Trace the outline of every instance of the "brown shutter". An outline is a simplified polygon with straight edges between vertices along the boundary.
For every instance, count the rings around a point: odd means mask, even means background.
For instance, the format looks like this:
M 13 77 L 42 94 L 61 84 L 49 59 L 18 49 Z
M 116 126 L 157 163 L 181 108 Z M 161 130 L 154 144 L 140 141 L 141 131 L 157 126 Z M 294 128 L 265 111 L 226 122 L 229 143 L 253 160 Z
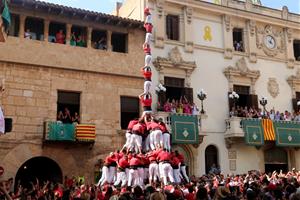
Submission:
M 158 101 L 160 106 L 158 107 L 158 111 L 163 111 L 164 109 L 163 110 L 164 106 L 164 105 L 166 102 L 166 92 L 159 92 L 158 95 Z
M 172 26 L 173 30 L 172 29 L 173 33 L 173 40 L 179 40 L 179 18 L 180 17 L 176 16 L 171 17 L 173 18 L 172 22 Z
M 293 110 L 296 112 L 299 110 L 297 104 L 297 99 L 295 98 L 293 98 L 292 101 Z
M 167 38 L 170 39 L 171 39 L 170 32 L 171 34 L 171 24 L 172 20 L 171 22 L 171 16 L 167 15 L 166 18 L 166 30 Z
M 190 103 L 193 103 L 193 88 L 184 88 L 183 93 L 183 94 L 187 99 Z
M 249 104 L 247 105 L 249 105 L 257 110 L 258 108 L 258 96 L 256 95 L 250 95 L 248 96 L 249 100 Z

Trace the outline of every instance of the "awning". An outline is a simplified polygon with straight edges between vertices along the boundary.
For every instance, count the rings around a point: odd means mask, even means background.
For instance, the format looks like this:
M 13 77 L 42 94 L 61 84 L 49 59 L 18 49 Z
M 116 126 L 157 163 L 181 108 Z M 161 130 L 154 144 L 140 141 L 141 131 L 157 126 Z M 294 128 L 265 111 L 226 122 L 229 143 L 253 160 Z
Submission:
M 261 120 L 255 119 L 243 119 L 241 123 L 242 123 L 245 134 L 245 140 L 246 144 L 256 146 L 260 146 L 264 145 L 264 140 L 262 123 Z
M 171 117 L 172 129 L 172 144 L 198 144 L 199 142 L 199 137 L 198 120 L 198 116 L 192 115 L 185 115 L 173 114 L 169 117 Z
M 276 136 L 276 145 L 279 146 L 286 146 L 284 147 L 293 146 L 300 146 L 300 123 L 294 122 L 280 121 L 276 121 L 274 122 L 273 123 L 274 127 Z

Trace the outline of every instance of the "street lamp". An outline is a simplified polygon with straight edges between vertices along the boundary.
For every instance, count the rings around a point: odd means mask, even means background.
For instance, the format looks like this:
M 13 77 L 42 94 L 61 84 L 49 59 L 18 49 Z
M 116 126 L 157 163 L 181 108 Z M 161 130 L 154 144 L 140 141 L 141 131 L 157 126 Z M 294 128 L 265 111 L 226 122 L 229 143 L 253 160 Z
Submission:
M 260 103 L 263 107 L 263 117 L 265 118 L 266 117 L 266 113 L 264 112 L 266 112 L 266 108 L 265 108 L 268 102 L 267 103 L 267 98 L 266 97 L 262 97 L 260 101 L 259 100 Z
M 239 98 L 239 96 L 235 91 L 231 91 L 233 92 L 229 94 L 229 98 L 233 100 L 233 107 L 236 108 L 236 103 Z
M 203 108 L 203 102 L 207 97 L 207 93 L 202 89 L 198 92 L 197 96 L 201 102 L 201 109 L 200 113 L 203 114 L 205 114 L 205 112 Z

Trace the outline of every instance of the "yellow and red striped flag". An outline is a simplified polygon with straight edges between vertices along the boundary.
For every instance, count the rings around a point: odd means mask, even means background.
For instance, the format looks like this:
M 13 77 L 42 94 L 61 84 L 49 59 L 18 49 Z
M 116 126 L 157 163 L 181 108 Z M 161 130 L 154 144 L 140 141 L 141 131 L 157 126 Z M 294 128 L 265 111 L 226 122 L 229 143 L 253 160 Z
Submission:
M 269 119 L 262 119 L 262 125 L 264 132 L 264 140 L 267 141 L 275 141 L 276 137 L 275 139 L 275 133 L 273 125 L 273 121 Z

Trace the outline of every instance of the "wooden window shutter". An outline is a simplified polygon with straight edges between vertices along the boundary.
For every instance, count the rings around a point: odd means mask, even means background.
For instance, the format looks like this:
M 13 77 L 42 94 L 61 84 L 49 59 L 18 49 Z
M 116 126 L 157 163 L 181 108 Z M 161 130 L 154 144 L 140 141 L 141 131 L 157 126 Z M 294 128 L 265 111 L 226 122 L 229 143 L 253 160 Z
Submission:
M 172 22 L 171 17 L 172 16 L 168 15 L 166 17 L 166 30 L 167 38 L 170 39 L 171 39 L 171 28 Z
M 173 40 L 179 40 L 179 17 L 177 16 L 173 16 L 172 25 L 173 31 L 172 29 L 173 35 Z
M 298 100 L 295 98 L 293 98 L 292 101 L 293 110 L 296 112 L 298 112 L 299 111 L 297 103 Z
M 158 95 L 158 100 L 159 104 L 158 109 L 159 111 L 163 111 L 164 109 L 164 105 L 166 102 L 166 92 L 159 92 Z
M 257 110 L 258 108 L 258 96 L 256 95 L 249 95 L 249 97 L 248 97 L 250 101 L 249 104 L 249 105 Z
M 184 88 L 183 94 L 187 99 L 189 102 L 189 103 L 193 103 L 193 88 Z

